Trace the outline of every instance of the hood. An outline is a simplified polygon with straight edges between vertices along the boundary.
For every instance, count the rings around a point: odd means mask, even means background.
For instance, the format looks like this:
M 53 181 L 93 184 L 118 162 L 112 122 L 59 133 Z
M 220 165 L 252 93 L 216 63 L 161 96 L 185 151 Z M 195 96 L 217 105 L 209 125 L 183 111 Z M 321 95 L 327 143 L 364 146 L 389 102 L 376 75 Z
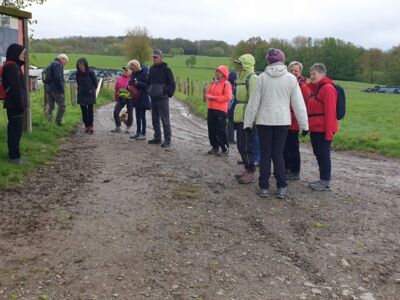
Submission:
M 244 54 L 238 58 L 242 66 L 245 71 L 254 71 L 255 61 L 255 59 L 253 55 L 249 54 Z
M 18 58 L 25 48 L 24 46 L 17 44 L 12 44 L 8 47 L 6 55 L 6 59 L 10 61 L 14 61 L 16 63 L 20 66 L 24 65 L 26 63 Z
M 224 79 L 227 80 L 229 76 L 229 68 L 226 66 L 223 65 L 219 66 L 216 70 L 220 71 L 224 76 Z
M 86 71 L 90 70 L 89 69 L 88 61 L 84 58 L 79 58 L 76 64 L 77 71 L 78 70 L 79 72 L 79 68 L 78 65 L 82 63 L 85 65 Z
M 319 81 L 320 82 L 314 83 L 310 83 L 309 86 L 312 93 L 312 94 L 316 94 L 317 91 L 320 85 L 325 84 L 333 84 L 334 82 L 333 80 L 326 76 Z
M 278 63 L 274 63 L 266 67 L 265 73 L 272 77 L 279 77 L 285 75 L 287 72 L 288 74 L 287 67 L 281 62 L 276 62 Z

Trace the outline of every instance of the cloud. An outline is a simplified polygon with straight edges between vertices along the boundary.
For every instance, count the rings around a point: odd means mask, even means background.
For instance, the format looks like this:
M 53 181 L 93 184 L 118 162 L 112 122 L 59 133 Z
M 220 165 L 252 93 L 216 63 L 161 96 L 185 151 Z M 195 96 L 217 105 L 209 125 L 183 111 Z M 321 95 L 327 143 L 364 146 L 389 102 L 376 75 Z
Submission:
M 39 38 L 73 36 L 79 35 L 88 36 L 124 35 L 128 29 L 137 26 L 146 26 L 154 37 L 174 38 L 179 37 L 195 40 L 204 39 L 218 39 L 233 44 L 253 36 L 260 36 L 266 39 L 273 37 L 289 39 L 301 35 L 318 38 L 327 37 L 336 37 L 366 47 L 378 47 L 386 49 L 399 44 L 400 28 L 397 15 L 400 8 L 400 2 L 393 0 L 364 0 L 337 0 L 333 1 L 309 0 L 285 0 L 275 1 L 253 0 L 218 0 L 189 1 L 179 0 L 160 1 L 84 0 L 48 0 L 43 6 L 34 5 L 31 9 L 34 19 L 38 20 L 38 24 L 34 26 L 34 35 Z

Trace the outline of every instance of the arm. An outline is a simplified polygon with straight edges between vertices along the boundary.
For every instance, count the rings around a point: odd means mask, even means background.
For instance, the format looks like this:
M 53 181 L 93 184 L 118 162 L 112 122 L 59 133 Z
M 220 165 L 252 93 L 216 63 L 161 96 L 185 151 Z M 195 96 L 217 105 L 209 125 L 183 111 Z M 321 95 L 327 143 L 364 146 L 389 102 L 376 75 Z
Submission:
M 24 111 L 24 102 L 23 102 L 21 90 L 22 90 L 21 84 L 19 76 L 20 76 L 20 69 L 17 64 L 13 63 L 6 67 L 6 72 L 3 73 L 3 76 L 7 85 L 8 90 L 7 95 L 8 101 L 12 101 L 16 103 L 16 107 L 21 111 Z
M 116 83 L 115 81 L 114 94 L 114 98 L 115 102 L 117 102 L 119 98 L 118 91 L 119 93 L 119 80 L 117 79 Z
M 232 88 L 231 84 L 227 81 L 226 80 L 225 86 L 223 91 L 223 95 L 219 96 L 214 96 L 212 100 L 223 103 L 228 102 L 232 99 Z
M 336 112 L 337 100 L 337 94 L 336 90 L 333 86 L 329 84 L 322 89 L 320 93 L 320 99 L 323 101 L 325 122 L 325 139 L 328 140 L 332 140 L 333 138 L 334 130 L 337 116 Z
M 306 108 L 302 93 L 300 88 L 297 82 L 293 81 L 294 87 L 293 85 L 292 91 L 290 97 L 290 102 L 293 108 L 296 117 L 301 129 L 307 131 L 309 130 L 308 117 Z
M 256 118 L 261 102 L 262 81 L 262 77 L 258 77 L 255 84 L 245 111 L 244 122 L 244 128 L 252 128 Z
M 64 83 L 63 73 L 63 69 L 61 64 L 56 63 L 54 64 L 53 65 L 53 79 L 57 89 L 59 90 L 57 91 L 63 92 L 64 90 L 64 86 L 63 81 Z
M 92 71 L 91 69 L 90 74 L 93 84 L 94 89 L 96 90 L 98 86 L 98 84 L 96 76 L 93 70 Z
M 176 89 L 174 77 L 172 72 L 170 68 L 166 68 L 166 71 L 167 83 L 165 86 L 166 92 L 168 96 L 172 97 L 175 92 L 175 87 Z
M 147 74 L 141 74 L 141 75 L 138 79 L 137 77 L 136 85 L 140 90 L 145 91 L 147 89 L 148 83 L 147 85 L 148 79 L 148 78 Z

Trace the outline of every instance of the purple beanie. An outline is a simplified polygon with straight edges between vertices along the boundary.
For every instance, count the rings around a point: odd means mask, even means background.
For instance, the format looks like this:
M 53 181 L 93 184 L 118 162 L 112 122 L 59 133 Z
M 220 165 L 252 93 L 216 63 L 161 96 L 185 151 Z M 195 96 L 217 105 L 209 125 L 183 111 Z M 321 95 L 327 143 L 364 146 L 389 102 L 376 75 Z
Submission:
M 278 62 L 282 62 L 282 64 L 285 60 L 285 56 L 284 52 L 279 49 L 271 48 L 268 51 L 267 56 L 266 58 L 269 64 L 272 64 Z

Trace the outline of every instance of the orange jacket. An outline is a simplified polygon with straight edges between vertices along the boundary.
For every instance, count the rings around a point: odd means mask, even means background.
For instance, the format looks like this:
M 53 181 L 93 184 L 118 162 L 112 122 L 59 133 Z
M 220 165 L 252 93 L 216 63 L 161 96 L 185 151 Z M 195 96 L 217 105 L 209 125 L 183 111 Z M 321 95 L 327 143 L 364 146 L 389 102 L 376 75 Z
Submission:
M 225 76 L 221 80 L 217 81 L 213 81 L 208 89 L 205 97 L 208 103 L 208 109 L 218 110 L 227 113 L 228 109 L 228 104 L 232 97 L 232 87 L 229 81 L 227 80 L 229 75 L 229 71 L 228 67 L 224 66 L 219 66 L 217 69 Z

